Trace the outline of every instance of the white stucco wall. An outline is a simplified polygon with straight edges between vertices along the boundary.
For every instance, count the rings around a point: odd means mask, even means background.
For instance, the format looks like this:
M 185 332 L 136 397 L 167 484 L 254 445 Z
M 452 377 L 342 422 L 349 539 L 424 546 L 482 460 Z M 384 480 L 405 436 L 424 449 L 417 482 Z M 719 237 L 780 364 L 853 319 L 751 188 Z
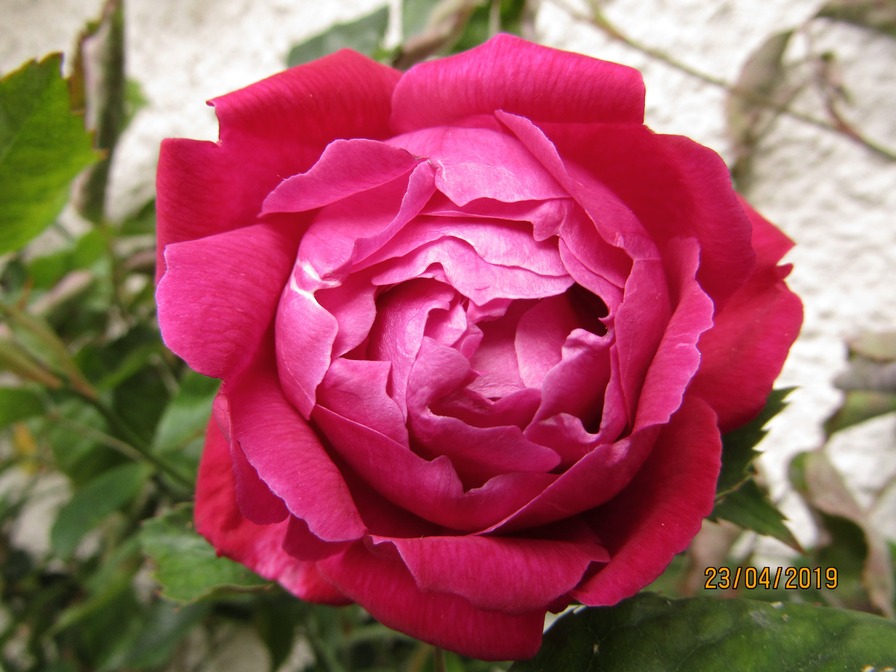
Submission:
M 795 453 L 821 444 L 820 424 L 841 399 L 830 380 L 844 365 L 843 339 L 863 330 L 896 329 L 896 219 L 896 165 L 841 136 L 789 118 L 781 118 L 762 146 L 751 201 L 798 243 L 788 260 L 795 265 L 790 284 L 805 299 L 805 328 L 787 363 L 780 384 L 800 386 L 788 410 L 777 419 L 767 442 L 765 464 L 778 496 L 784 496 L 783 475 L 787 460 Z M 342 0 L 337 3 L 303 0 L 129 0 L 127 6 L 128 69 L 149 101 L 128 130 L 116 155 L 111 210 L 119 216 L 142 203 L 151 194 L 158 141 L 167 136 L 216 138 L 216 124 L 204 100 L 245 85 L 282 69 L 289 47 L 336 21 L 353 18 L 376 8 L 383 0 Z M 748 55 L 773 32 L 798 25 L 816 12 L 820 0 L 607 0 L 606 15 L 629 36 L 710 75 L 733 81 Z M 542 0 L 535 25 L 541 42 L 636 66 L 643 71 L 648 91 L 648 122 L 656 131 L 686 134 L 730 157 L 725 131 L 723 91 L 615 41 L 598 30 L 572 18 L 565 5 L 583 9 L 575 0 Z M 854 103 L 846 112 L 862 132 L 896 149 L 896 74 L 896 41 L 855 27 L 819 23 L 812 31 L 815 52 L 832 49 Z M 0 0 L 0 72 L 12 69 L 22 61 L 55 50 L 68 50 L 81 23 L 98 13 L 99 0 Z M 832 445 L 832 459 L 848 472 L 861 501 L 868 506 L 875 491 L 896 473 L 896 423 L 891 416 L 846 433 Z M 896 491 L 876 519 L 896 539 Z M 797 102 L 800 109 L 823 117 L 818 100 L 808 93 Z M 789 505 L 796 533 L 805 541 L 810 538 L 799 510 Z M 806 41 L 797 41 L 789 53 L 794 60 L 805 55 Z

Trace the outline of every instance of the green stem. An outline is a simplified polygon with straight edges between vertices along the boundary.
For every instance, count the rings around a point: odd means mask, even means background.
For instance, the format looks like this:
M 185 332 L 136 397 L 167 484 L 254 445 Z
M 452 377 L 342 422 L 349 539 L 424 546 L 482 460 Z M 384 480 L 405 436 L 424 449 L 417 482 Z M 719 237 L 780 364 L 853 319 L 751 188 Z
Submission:
M 446 667 L 445 662 L 444 650 L 439 647 L 434 647 L 433 651 L 434 667 L 434 672 L 445 672 Z
M 133 460 L 146 462 L 168 477 L 178 485 L 179 495 L 191 492 L 193 488 L 193 481 L 177 469 L 153 453 L 149 445 L 144 441 L 122 420 L 99 400 L 81 395 L 77 395 L 96 409 L 116 432 L 127 438 L 124 440 L 92 427 L 67 419 L 57 412 L 51 412 L 50 418 L 73 429 Z

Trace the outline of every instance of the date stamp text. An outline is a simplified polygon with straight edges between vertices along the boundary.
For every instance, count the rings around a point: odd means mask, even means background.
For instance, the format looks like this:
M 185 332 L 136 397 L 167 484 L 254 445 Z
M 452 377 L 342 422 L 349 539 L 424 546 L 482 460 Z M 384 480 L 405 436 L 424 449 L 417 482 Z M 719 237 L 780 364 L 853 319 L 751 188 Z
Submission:
M 741 588 L 749 590 L 759 589 L 772 590 L 809 590 L 836 589 L 838 585 L 838 569 L 834 567 L 741 567 L 709 566 L 704 571 L 705 581 L 703 586 L 705 590 L 736 590 Z

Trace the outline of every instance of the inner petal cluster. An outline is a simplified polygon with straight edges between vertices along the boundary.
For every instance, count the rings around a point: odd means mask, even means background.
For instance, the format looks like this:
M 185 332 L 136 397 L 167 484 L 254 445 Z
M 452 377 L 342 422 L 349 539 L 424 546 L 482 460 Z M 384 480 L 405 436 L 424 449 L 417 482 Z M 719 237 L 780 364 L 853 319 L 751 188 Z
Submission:
M 492 479 L 520 473 L 561 474 L 599 440 L 603 417 L 603 402 L 612 377 L 613 315 L 604 300 L 577 282 L 571 271 L 561 233 L 588 219 L 545 171 L 535 169 L 533 157 L 514 139 L 486 129 L 484 139 L 470 130 L 438 133 L 434 157 L 412 159 L 397 176 L 401 161 L 388 146 L 390 174 L 364 180 L 367 188 L 320 208 L 300 244 L 291 281 L 284 291 L 277 320 L 278 363 L 286 395 L 310 419 L 317 417 L 319 429 L 350 462 L 357 458 L 341 439 L 362 434 L 388 451 L 406 451 L 428 462 L 446 460 L 466 491 L 482 487 Z M 527 166 L 528 184 L 494 186 L 479 198 L 472 198 L 470 183 L 488 183 L 485 144 L 497 140 L 503 151 Z M 483 147 L 482 155 L 451 164 L 457 132 L 464 144 Z M 433 138 L 416 135 L 407 144 L 425 144 Z

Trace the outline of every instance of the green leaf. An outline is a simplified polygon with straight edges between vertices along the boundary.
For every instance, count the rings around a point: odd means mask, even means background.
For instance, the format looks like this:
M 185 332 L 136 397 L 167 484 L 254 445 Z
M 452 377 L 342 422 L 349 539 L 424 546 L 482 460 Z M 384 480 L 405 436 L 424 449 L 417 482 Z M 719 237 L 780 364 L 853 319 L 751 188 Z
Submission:
M 44 411 L 44 404 L 40 397 L 30 390 L 22 388 L 13 388 L 5 387 L 0 389 L 0 429 L 4 428 L 13 423 L 32 417 L 41 415 Z
M 68 199 L 70 183 L 79 173 L 98 159 L 98 155 L 93 151 L 91 137 L 84 129 L 83 120 L 71 112 L 69 94 L 60 72 L 61 54 L 53 54 L 38 62 L 29 62 L 0 80 L 0 204 L 0 253 L 18 249 L 52 223 Z
M 77 269 L 89 269 L 99 260 L 103 257 L 106 249 L 106 241 L 100 229 L 91 229 L 81 236 L 73 246 L 50 254 L 36 257 L 28 262 L 28 274 L 33 289 L 50 289 L 62 280 L 65 275 Z
M 287 56 L 287 65 L 291 67 L 312 61 L 344 48 L 349 48 L 368 56 L 374 56 L 380 47 L 388 25 L 389 13 L 388 5 L 383 7 L 354 21 L 334 25 L 329 29 L 292 48 Z
M 717 488 L 717 497 L 720 497 L 736 489 L 753 475 L 752 463 L 759 453 L 754 448 L 767 435 L 766 424 L 786 407 L 786 398 L 795 388 L 781 388 L 771 392 L 762 411 L 754 420 L 739 428 L 725 434 L 723 438 L 723 447 L 722 466 Z
M 167 662 L 178 646 L 210 609 L 210 604 L 177 605 L 169 602 L 160 601 L 153 604 L 149 614 L 141 622 L 141 626 L 131 641 L 123 640 L 110 657 L 104 660 L 99 672 L 115 672 L 126 669 L 131 670 L 156 669 Z
M 62 385 L 62 381 L 50 372 L 44 364 L 34 359 L 22 345 L 9 338 L 0 336 L 0 372 L 7 371 L 24 380 L 36 382 L 48 388 L 58 388 Z
M 423 31 L 430 22 L 430 18 L 436 3 L 431 0 L 404 0 L 401 4 L 402 30 L 402 36 L 405 41 L 412 37 L 417 35 Z
M 585 609 L 560 619 L 547 633 L 541 651 L 533 660 L 514 664 L 510 672 L 555 672 L 582 671 L 619 672 L 685 670 L 689 672 L 716 672 L 720 670 L 827 672 L 834 670 L 883 670 L 896 665 L 896 623 L 867 613 L 797 604 L 767 603 L 741 599 L 696 598 L 671 600 L 645 592 L 614 607 Z
M 14 305 L 0 302 L 0 313 L 6 320 L 17 340 L 34 356 L 35 360 L 44 363 L 55 372 L 66 376 L 72 388 L 88 398 L 96 398 L 96 393 L 75 362 L 70 353 L 67 346 L 53 328 L 43 318 L 25 311 Z
M 748 480 L 737 489 L 725 495 L 722 499 L 718 500 L 710 518 L 714 520 L 727 520 L 739 526 L 777 539 L 797 550 L 801 550 L 800 545 L 784 523 L 785 517 L 770 500 L 766 492 L 761 489 L 755 480 Z
M 179 389 L 166 408 L 157 426 L 152 448 L 161 453 L 167 452 L 181 448 L 191 441 L 203 436 L 211 415 L 213 401 L 220 386 L 219 380 L 187 370 L 182 379 Z
M 134 499 L 151 473 L 151 469 L 144 464 L 128 463 L 111 469 L 93 480 L 75 493 L 69 502 L 60 509 L 51 531 L 51 545 L 57 555 L 64 558 L 72 555 L 83 537 L 107 516 Z
M 520 35 L 526 10 L 526 0 L 499 0 L 496 8 L 494 2 L 480 2 L 466 24 L 463 32 L 451 50 L 453 54 L 470 49 L 486 41 L 499 32 L 506 32 Z
M 214 548 L 192 528 L 192 506 L 180 506 L 159 517 L 146 521 L 140 536 L 144 551 L 156 564 L 155 578 L 162 585 L 162 594 L 170 599 L 182 602 L 192 602 L 207 596 L 220 589 L 251 589 L 265 586 L 269 584 L 243 566 L 223 557 L 218 557 Z

